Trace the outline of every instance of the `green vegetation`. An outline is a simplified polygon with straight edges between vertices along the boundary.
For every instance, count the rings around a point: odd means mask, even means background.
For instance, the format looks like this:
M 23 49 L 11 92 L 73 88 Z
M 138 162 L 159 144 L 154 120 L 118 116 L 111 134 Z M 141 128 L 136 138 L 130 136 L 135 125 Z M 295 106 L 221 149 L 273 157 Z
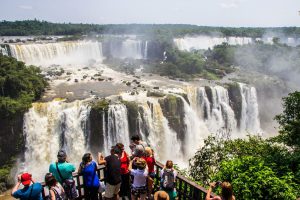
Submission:
M 282 114 L 276 116 L 275 118 L 278 122 L 280 126 L 279 136 L 277 138 L 278 142 L 282 142 L 291 147 L 299 151 L 300 149 L 300 92 L 293 92 L 295 93 L 290 93 L 288 97 L 283 98 L 283 105 L 284 109 Z
M 41 73 L 40 69 L 36 67 L 32 66 L 27 66 L 22 62 L 20 62 L 15 59 L 10 57 L 4 56 L 0 54 L 0 114 L 1 118 L 13 117 L 17 113 L 26 111 L 30 107 L 32 102 L 39 99 L 43 93 L 44 89 L 47 85 L 47 83 Z
M 190 161 L 190 175 L 194 180 L 206 185 L 210 182 L 220 180 L 230 181 L 233 186 L 235 195 L 240 199 L 295 199 L 300 196 L 299 188 L 300 186 L 300 153 L 299 149 L 300 143 L 299 139 L 300 93 L 296 91 L 283 99 L 284 103 L 284 110 L 282 114 L 275 116 L 280 125 L 280 134 L 276 137 L 268 139 L 263 139 L 257 136 L 250 136 L 246 139 L 225 140 L 221 138 L 209 137 L 204 141 L 204 146 L 196 152 L 195 156 Z
M 208 35 L 214 33 L 218 33 L 224 36 L 241 36 L 257 38 L 255 37 L 261 37 L 268 32 L 278 32 L 278 34 L 286 35 L 292 37 L 296 37 L 300 35 L 300 27 L 265 28 L 252 28 L 242 27 L 238 28 L 226 27 L 214 27 L 202 26 L 179 24 L 165 24 L 161 25 L 157 24 L 113 24 L 103 25 L 89 24 L 53 23 L 44 21 L 40 21 L 36 20 L 14 21 L 16 22 L 4 21 L 0 22 L 0 35 L 3 36 L 30 35 L 61 35 L 90 34 L 94 33 L 101 34 L 151 34 L 158 31 L 163 32 L 168 32 L 174 36 L 180 36 L 198 34 L 204 34 Z
M 91 103 L 91 105 L 92 109 L 98 112 L 100 112 L 107 111 L 109 107 L 110 102 L 109 101 L 105 99 L 101 99 L 101 100 L 94 102 Z

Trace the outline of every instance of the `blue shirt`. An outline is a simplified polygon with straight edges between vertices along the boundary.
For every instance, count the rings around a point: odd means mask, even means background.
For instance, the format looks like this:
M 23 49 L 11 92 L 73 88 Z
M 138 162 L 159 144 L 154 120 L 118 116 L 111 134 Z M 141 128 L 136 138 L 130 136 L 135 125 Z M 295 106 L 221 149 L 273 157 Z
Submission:
M 43 189 L 41 184 L 39 183 L 35 183 L 31 185 L 22 189 L 20 189 L 13 193 L 13 197 L 22 200 L 28 200 L 30 196 L 30 199 L 31 200 L 43 200 L 42 197 L 42 191 Z M 32 189 L 31 195 L 30 195 L 31 187 Z
M 98 187 L 100 186 L 99 181 L 96 170 L 97 169 L 97 165 L 93 160 L 91 163 L 87 165 L 82 168 L 82 172 L 85 186 L 88 187 Z
M 63 163 L 58 163 L 58 167 L 63 179 L 65 180 L 68 179 L 73 179 L 72 174 L 75 170 L 75 166 L 74 165 L 70 163 L 65 162 Z M 56 167 L 56 163 L 54 162 L 55 163 L 51 163 L 49 167 L 49 172 L 53 174 L 53 175 L 56 179 L 61 185 L 63 184 L 63 180 L 61 179 Z

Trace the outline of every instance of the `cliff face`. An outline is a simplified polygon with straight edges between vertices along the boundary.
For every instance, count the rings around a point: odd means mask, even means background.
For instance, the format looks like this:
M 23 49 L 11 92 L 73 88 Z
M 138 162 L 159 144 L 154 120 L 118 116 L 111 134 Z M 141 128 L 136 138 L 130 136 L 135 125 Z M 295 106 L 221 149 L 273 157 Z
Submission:
M 23 133 L 23 113 L 21 113 L 16 116 L 10 119 L 0 119 L 0 192 L 5 191 L 12 187 L 13 181 L 11 176 L 10 178 L 10 172 L 14 165 L 15 160 L 19 155 L 22 157 L 25 150 L 25 139 Z
M 186 127 L 184 120 L 184 104 L 181 98 L 173 95 L 168 95 L 166 98 L 158 100 L 162 109 L 164 115 L 168 120 L 169 121 L 169 125 L 177 134 L 180 140 L 183 141 Z
M 242 97 L 239 85 L 236 83 L 231 83 L 233 84 L 228 84 L 228 93 L 230 101 L 229 103 L 235 114 L 235 117 L 237 121 L 237 126 L 240 127 L 240 123 L 242 108 Z
M 20 154 L 20 153 L 25 151 L 25 139 L 23 133 L 23 113 L 21 113 L 10 119 L 0 119 L 0 166 L 8 162 L 13 158 Z

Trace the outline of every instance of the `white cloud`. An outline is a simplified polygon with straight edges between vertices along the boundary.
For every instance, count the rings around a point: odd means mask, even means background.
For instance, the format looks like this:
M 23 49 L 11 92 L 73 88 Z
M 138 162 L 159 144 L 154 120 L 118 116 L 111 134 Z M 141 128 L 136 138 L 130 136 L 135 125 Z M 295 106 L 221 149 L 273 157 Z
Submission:
M 18 8 L 26 10 L 30 10 L 34 8 L 33 7 L 29 5 L 19 5 Z

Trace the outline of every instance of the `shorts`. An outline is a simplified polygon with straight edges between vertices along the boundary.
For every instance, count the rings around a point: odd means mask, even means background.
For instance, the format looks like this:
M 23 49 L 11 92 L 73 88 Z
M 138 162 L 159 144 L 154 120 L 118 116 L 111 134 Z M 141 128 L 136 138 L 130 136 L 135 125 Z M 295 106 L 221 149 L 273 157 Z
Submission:
M 121 184 L 121 183 L 116 184 L 118 185 L 111 185 L 108 183 L 106 183 L 105 194 L 104 196 L 107 198 L 112 198 L 119 193 L 120 188 Z
M 137 196 L 144 194 L 147 194 L 148 189 L 147 186 L 143 186 L 141 187 L 137 187 L 139 188 L 132 187 L 131 191 L 132 195 Z

